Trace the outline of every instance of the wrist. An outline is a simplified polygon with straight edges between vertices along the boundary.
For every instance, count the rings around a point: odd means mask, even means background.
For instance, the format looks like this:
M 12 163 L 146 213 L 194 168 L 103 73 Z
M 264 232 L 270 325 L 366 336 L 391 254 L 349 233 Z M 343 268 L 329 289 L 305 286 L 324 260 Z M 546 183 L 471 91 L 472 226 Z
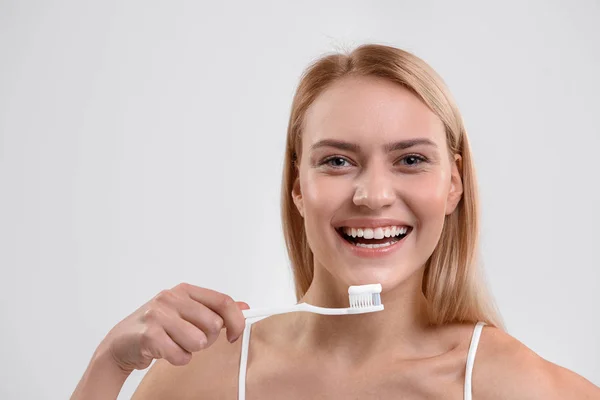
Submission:
M 101 345 L 95 352 L 85 372 L 73 394 L 70 400 L 77 400 L 81 399 L 90 400 L 95 400 L 116 399 L 123 385 L 132 371 L 125 370 L 115 361 L 110 351 Z
M 91 369 L 97 370 L 110 375 L 116 378 L 123 378 L 124 381 L 133 371 L 133 369 L 128 369 L 124 368 L 116 361 L 111 352 L 108 348 L 101 344 L 95 351 L 90 364 Z

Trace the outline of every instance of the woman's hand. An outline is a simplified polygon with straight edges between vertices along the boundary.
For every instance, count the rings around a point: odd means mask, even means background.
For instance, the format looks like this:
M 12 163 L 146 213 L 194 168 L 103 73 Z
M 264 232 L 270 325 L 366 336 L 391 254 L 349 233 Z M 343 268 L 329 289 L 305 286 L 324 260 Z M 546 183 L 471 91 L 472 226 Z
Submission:
M 108 353 L 119 368 L 128 373 L 136 369 L 146 369 L 154 359 L 165 359 L 173 365 L 185 365 L 191 360 L 192 354 L 208 347 L 213 344 L 221 332 L 222 328 L 226 328 L 227 339 L 231 342 L 236 341 L 241 335 L 245 326 L 245 320 L 241 310 L 250 308 L 244 302 L 235 302 L 230 296 L 211 290 L 183 283 L 171 289 L 163 291 L 115 326 L 107 335 L 97 351 Z

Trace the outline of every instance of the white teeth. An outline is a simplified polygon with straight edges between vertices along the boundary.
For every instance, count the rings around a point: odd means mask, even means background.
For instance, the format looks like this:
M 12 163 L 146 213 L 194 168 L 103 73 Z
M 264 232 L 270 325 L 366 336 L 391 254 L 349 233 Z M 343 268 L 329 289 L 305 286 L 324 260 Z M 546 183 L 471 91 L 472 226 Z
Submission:
M 378 244 L 372 244 L 356 243 L 354 244 L 358 247 L 369 248 L 377 248 L 386 247 L 391 245 L 396 242 L 389 242 Z
M 356 228 L 344 227 L 343 231 L 346 235 L 354 238 L 358 237 L 362 237 L 366 239 L 382 239 L 385 237 L 392 237 L 397 236 L 400 234 L 406 234 L 409 228 L 405 226 L 400 227 L 398 226 L 390 226 L 388 227 L 366 228 Z

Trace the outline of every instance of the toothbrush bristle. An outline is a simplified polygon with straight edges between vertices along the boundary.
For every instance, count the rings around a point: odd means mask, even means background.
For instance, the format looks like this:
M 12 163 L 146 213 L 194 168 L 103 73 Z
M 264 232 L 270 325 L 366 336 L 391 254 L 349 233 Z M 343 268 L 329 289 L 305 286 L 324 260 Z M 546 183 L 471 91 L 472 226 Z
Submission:
M 381 300 L 380 293 L 377 293 L 373 294 L 373 304 L 375 305 L 379 305 L 381 304 Z
M 382 304 L 380 295 L 381 289 L 381 284 L 373 284 L 371 285 L 351 286 L 348 291 L 349 293 L 349 300 L 351 308 L 362 308 L 367 307 L 378 306 Z

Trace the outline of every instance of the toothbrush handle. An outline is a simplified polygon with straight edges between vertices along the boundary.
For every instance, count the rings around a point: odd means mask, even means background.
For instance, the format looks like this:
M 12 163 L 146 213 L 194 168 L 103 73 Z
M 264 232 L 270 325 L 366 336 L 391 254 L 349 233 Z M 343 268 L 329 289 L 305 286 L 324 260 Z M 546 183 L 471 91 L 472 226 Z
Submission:
M 311 312 L 324 315 L 344 315 L 358 313 L 368 312 L 369 308 L 364 310 L 358 309 L 355 310 L 350 308 L 327 308 L 315 306 L 305 303 L 299 303 L 291 306 L 275 308 L 250 309 L 241 311 L 245 318 L 249 318 L 262 317 L 293 312 Z
M 242 310 L 243 315 L 246 319 L 250 318 L 263 317 L 274 315 L 300 311 L 306 311 L 306 303 L 300 303 L 293 305 L 284 307 L 268 308 L 262 308 Z

